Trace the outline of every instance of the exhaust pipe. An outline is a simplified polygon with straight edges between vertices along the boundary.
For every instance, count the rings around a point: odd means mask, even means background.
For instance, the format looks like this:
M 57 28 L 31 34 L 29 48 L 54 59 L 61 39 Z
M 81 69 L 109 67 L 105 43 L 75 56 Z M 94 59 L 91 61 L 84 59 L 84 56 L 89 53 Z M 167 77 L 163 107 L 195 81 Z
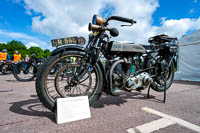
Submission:
M 112 83 L 112 76 L 114 68 L 119 64 L 125 62 L 127 62 L 127 59 L 123 59 L 116 61 L 111 67 L 109 74 L 110 86 L 110 90 L 111 94 L 115 96 L 119 96 L 123 91 L 119 88 L 117 87 L 113 88 Z

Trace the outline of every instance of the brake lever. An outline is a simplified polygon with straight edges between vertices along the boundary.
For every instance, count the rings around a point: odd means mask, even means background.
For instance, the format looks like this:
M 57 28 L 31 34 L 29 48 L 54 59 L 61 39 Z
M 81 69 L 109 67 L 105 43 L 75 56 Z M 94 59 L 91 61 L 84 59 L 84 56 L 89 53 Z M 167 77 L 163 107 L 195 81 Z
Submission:
M 134 24 L 129 24 L 131 25 L 121 25 L 121 27 L 128 26 L 132 26 Z

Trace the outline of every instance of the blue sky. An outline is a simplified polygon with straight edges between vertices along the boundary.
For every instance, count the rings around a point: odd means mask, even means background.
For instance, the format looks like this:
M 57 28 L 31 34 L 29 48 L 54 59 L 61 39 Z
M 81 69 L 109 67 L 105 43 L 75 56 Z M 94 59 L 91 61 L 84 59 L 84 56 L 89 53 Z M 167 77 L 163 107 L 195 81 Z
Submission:
M 153 15 L 154 23 L 152 24 L 159 25 L 159 18 L 163 17 L 167 17 L 169 19 L 173 19 L 190 18 L 198 18 L 200 15 L 200 2 L 197 0 L 160 0 L 159 3 L 160 6 Z
M 50 48 L 50 41 L 52 38 L 59 37 L 74 35 L 75 33 L 70 31 L 75 31 L 79 34 L 85 36 L 88 34 L 86 27 L 89 22 L 88 20 L 92 18 L 92 13 L 101 14 L 104 18 L 110 15 L 123 15 L 124 17 L 134 17 L 140 22 L 135 26 L 135 30 L 133 33 L 137 34 L 137 38 L 132 37 L 137 41 L 142 43 L 145 38 L 141 35 L 145 30 L 149 30 L 148 34 L 144 36 L 146 37 L 163 32 L 170 33 L 174 33 L 173 35 L 181 36 L 181 35 L 190 33 L 192 31 L 198 30 L 198 26 L 191 26 L 194 25 L 198 25 L 200 14 L 200 0 L 158 0 L 160 1 L 152 0 L 149 3 L 148 0 L 142 0 L 143 3 L 137 0 L 133 0 L 133 7 L 129 3 L 130 8 L 127 11 L 122 8 L 128 6 L 125 1 L 123 6 L 120 2 L 113 2 L 108 0 L 104 2 L 99 2 L 100 7 L 95 7 L 97 3 L 86 0 L 89 4 L 91 11 L 86 8 L 80 0 L 69 4 L 67 2 L 63 4 L 62 2 L 62 7 L 66 8 L 66 15 L 60 10 L 59 5 L 54 4 L 49 1 L 46 1 L 48 6 L 41 2 L 37 0 L 0 0 L 0 42 L 6 42 L 10 41 L 14 39 L 21 41 L 26 45 L 34 46 L 40 46 L 44 49 L 46 48 Z M 176 24 L 179 25 L 178 21 L 183 23 L 182 29 L 176 29 L 181 32 L 176 33 L 178 31 L 173 31 L 173 28 L 169 26 L 172 22 L 176 28 Z M 131 36 L 127 37 L 132 31 L 125 30 L 122 32 L 127 39 L 132 40 Z M 135 10 L 134 8 L 138 8 L 138 15 L 131 15 L 131 13 L 134 14 Z M 60 22 L 56 16 L 59 16 L 59 20 L 63 15 L 63 23 Z M 55 7 L 57 13 L 56 15 L 51 11 L 51 7 L 53 11 Z M 76 14 L 84 17 L 82 18 L 76 17 Z M 184 24 L 189 26 L 184 30 Z M 145 25 L 143 29 L 140 29 L 141 25 Z M 144 8 L 144 13 L 140 8 Z M 71 10 L 71 7 L 76 8 Z M 76 10 L 77 7 L 80 11 Z M 69 24 L 69 20 L 72 22 Z M 67 30 L 63 30 L 64 27 Z M 54 19 L 56 21 L 54 24 Z M 142 39 L 137 39 L 140 37 Z M 141 20 L 144 19 L 145 21 Z

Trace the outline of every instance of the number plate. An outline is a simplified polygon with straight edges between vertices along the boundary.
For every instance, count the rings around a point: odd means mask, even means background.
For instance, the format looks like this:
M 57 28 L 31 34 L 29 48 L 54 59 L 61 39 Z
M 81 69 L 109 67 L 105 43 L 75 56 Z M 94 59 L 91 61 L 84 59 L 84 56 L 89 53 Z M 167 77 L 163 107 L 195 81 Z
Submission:
M 71 37 L 65 38 L 55 39 L 51 40 L 52 46 L 53 47 L 62 46 L 60 45 L 69 44 L 77 44 L 78 43 L 77 39 L 78 41 L 78 37 L 76 35 L 75 37 Z

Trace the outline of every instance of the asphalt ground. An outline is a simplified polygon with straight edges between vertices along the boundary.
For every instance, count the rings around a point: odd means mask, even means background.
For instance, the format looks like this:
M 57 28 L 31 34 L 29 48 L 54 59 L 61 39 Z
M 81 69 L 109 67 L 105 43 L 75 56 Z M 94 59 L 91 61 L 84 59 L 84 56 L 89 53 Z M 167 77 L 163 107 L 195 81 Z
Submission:
M 104 95 L 90 108 L 92 117 L 89 119 L 81 120 L 73 122 L 57 125 L 55 118 L 55 114 L 51 112 L 42 105 L 38 99 L 35 89 L 35 82 L 20 82 L 16 81 L 12 75 L 0 75 L 0 133 L 65 133 L 63 132 L 70 133 L 126 133 L 128 129 L 131 129 L 137 127 L 146 123 L 151 123 L 160 119 L 161 117 L 152 113 L 142 110 L 142 108 L 146 107 L 163 113 L 186 121 L 196 125 L 198 128 L 200 125 L 200 83 L 195 82 L 191 82 L 175 81 L 171 87 L 167 92 L 167 99 L 166 104 L 162 103 L 163 93 L 158 93 L 152 90 L 151 90 L 149 100 L 146 95 L 147 91 L 139 92 L 125 93 L 120 96 L 116 97 Z M 192 133 L 196 131 L 188 128 L 177 123 L 152 132 L 159 133 Z M 152 127 L 146 127 L 150 129 Z M 156 125 L 160 126 L 161 124 Z

